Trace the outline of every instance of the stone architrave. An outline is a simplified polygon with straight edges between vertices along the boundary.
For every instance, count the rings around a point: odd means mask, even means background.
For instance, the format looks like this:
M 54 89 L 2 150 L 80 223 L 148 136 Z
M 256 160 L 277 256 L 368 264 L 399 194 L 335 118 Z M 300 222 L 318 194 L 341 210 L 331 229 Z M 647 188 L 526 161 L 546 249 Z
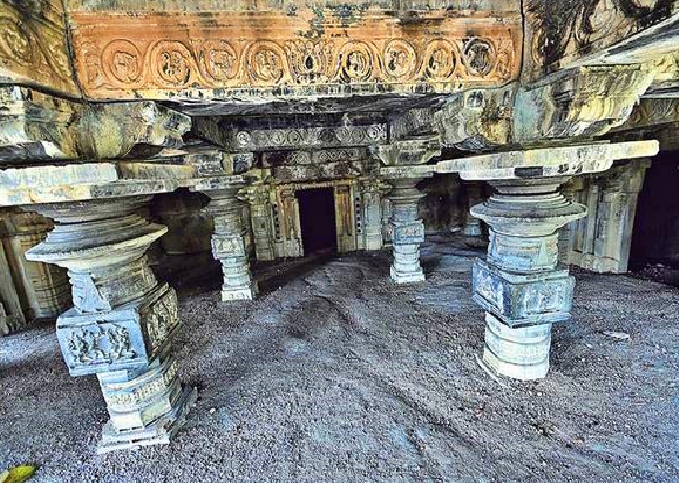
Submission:
M 431 175 L 425 165 L 431 158 L 441 154 L 440 143 L 437 137 L 428 137 L 405 140 L 398 140 L 389 145 L 377 147 L 377 153 L 384 165 L 389 166 L 380 170 L 381 177 L 391 185 L 392 189 L 388 195 L 391 204 L 392 214 L 389 229 L 393 246 L 393 262 L 390 269 L 391 278 L 395 283 L 400 284 L 423 281 L 425 277 L 420 262 L 420 246 L 424 241 L 424 223 L 418 218 L 417 207 L 418 201 L 426 195 L 415 187 L 421 179 Z
M 239 192 L 245 185 L 245 179 L 241 176 L 226 176 L 209 180 L 209 188 L 202 182 L 196 187 L 212 199 L 204 210 L 214 218 L 214 232 L 212 236 L 212 254 L 222 264 L 223 276 L 222 301 L 251 300 L 255 298 L 258 291 L 256 282 L 252 278 L 249 265 L 249 256 L 246 238 L 247 232 L 242 220 L 243 202 L 239 197 Z
M 142 196 L 33 205 L 33 209 L 55 221 L 55 228 L 44 241 L 26 253 L 27 259 L 57 264 L 68 269 L 72 289 L 74 306 L 57 318 L 57 333 L 63 356 L 72 376 L 97 374 L 108 408 L 110 419 L 103 429 L 98 452 L 166 443 L 179 428 L 196 396 L 194 388 L 183 389 L 177 377 L 177 363 L 172 354 L 172 339 L 180 325 L 176 292 L 165 283 L 159 283 L 150 268 L 145 253 L 151 244 L 168 230 L 164 226 L 148 222 L 135 213 L 150 199 Z
M 472 207 L 471 214 L 490 225 L 490 241 L 487 260 L 476 259 L 473 271 L 474 300 L 486 310 L 485 344 L 483 354 L 483 362 L 498 373 L 517 379 L 532 379 L 544 377 L 548 373 L 552 323 L 569 320 L 575 281 L 566 268 L 558 267 L 558 230 L 566 224 L 586 215 L 586 208 L 582 205 L 568 201 L 558 191 L 558 187 L 569 178 L 551 178 L 496 180 L 489 183 L 498 191 L 487 202 Z

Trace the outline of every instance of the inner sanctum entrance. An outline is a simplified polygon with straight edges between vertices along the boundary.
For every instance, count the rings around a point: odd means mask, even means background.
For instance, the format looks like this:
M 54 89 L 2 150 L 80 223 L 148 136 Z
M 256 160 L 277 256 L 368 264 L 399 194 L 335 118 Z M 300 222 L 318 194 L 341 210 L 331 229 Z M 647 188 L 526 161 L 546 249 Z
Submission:
M 337 239 L 335 213 L 334 191 L 332 187 L 316 188 L 304 189 L 296 191 L 296 196 L 298 200 L 301 234 L 304 254 L 307 255 L 324 250 L 337 251 Z

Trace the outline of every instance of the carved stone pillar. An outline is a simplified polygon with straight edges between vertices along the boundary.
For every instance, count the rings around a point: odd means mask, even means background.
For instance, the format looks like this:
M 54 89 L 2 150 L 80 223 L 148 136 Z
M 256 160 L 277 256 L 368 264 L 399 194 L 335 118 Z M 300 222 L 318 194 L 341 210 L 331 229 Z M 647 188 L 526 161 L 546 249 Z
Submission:
M 134 212 L 150 198 L 137 197 L 57 203 L 31 206 L 38 212 L 55 220 L 55 228 L 44 241 L 25 254 L 31 260 L 52 263 L 68 268 L 75 306 L 57 318 L 57 334 L 63 355 L 72 376 L 97 374 L 111 419 L 104 427 L 98 452 L 167 443 L 182 422 L 195 396 L 195 389 L 183 389 L 177 377 L 178 364 L 172 355 L 172 341 L 179 324 L 176 292 L 165 283 L 159 283 L 149 267 L 145 252 L 152 243 L 168 230 L 164 226 L 147 222 Z
M 417 213 L 417 203 L 425 195 L 415 187 L 419 179 L 399 179 L 390 181 L 393 187 L 388 196 L 392 204 L 392 214 L 391 225 L 393 249 L 393 260 L 390 270 L 391 279 L 398 284 L 424 281 L 425 277 L 420 262 L 420 246 L 424 241 L 424 225 Z
M 488 366 L 503 375 L 519 379 L 531 379 L 544 377 L 548 371 L 552 323 L 569 319 L 575 280 L 564 267 L 558 267 L 558 229 L 570 222 L 586 216 L 585 206 L 567 201 L 557 190 L 568 178 L 539 178 L 527 180 L 516 179 L 489 182 L 498 191 L 487 202 L 473 207 L 471 213 L 491 226 L 487 261 L 476 259 L 473 272 L 474 298 L 486 311 L 485 342 L 483 360 Z
M 17 292 L 21 301 L 22 309 L 27 320 L 44 319 L 54 318 L 71 305 L 70 288 L 66 271 L 59 267 L 43 263 L 28 261 L 24 255 L 28 250 L 42 241 L 53 227 L 52 222 L 35 212 L 23 212 L 17 209 L 7 210 L 4 222 L 0 228 L 0 235 L 11 270 Z
M 483 233 L 481 220 L 471 215 L 470 208 L 483 201 L 483 193 L 484 183 L 480 181 L 466 181 L 464 184 L 465 191 L 467 196 L 467 207 L 469 208 L 466 213 L 462 230 L 464 235 L 470 237 L 481 237 Z
M 257 284 L 251 278 L 246 240 L 246 231 L 242 219 L 242 210 L 243 202 L 237 197 L 244 184 L 243 178 L 239 178 L 229 185 L 224 185 L 219 189 L 202 192 L 210 197 L 211 201 L 205 210 L 213 217 L 215 229 L 212 239 L 212 249 L 213 255 L 222 265 L 224 281 L 222 291 L 222 301 L 245 300 L 251 300 L 257 296 Z
M 440 140 L 436 137 L 427 136 L 419 138 L 393 141 L 391 144 L 377 147 L 377 153 L 384 165 L 391 167 L 380 169 L 381 177 L 391 185 L 392 189 L 388 196 L 391 203 L 392 215 L 390 225 L 394 257 L 390 272 L 393 281 L 400 284 L 421 281 L 425 279 L 420 263 L 420 245 L 424 240 L 424 224 L 417 214 L 417 203 L 424 195 L 415 186 L 422 178 L 430 176 L 425 165 L 433 156 L 440 155 Z

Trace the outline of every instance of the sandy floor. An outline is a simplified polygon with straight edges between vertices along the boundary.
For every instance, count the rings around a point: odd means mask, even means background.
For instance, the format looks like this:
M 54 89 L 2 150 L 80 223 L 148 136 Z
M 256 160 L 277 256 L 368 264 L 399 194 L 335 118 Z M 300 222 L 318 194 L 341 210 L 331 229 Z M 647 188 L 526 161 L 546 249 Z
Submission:
M 579 274 L 572 322 L 554 330 L 551 373 L 545 380 L 528 383 L 492 379 L 475 363 L 482 346 L 482 313 L 471 301 L 470 267 L 473 253 L 455 242 L 431 244 L 423 252 L 428 281 L 408 288 L 393 286 L 388 280 L 389 254 L 357 254 L 295 267 L 293 279 L 283 273 L 263 284 L 265 293 L 256 303 L 221 304 L 217 290 L 182 292 L 179 304 L 185 327 L 177 343 L 183 379 L 199 386 L 200 398 L 173 445 L 95 456 L 96 441 L 107 414 L 95 377 L 70 378 L 64 366 L 52 328 L 36 329 L 0 340 L 0 468 L 30 461 L 41 466 L 33 481 L 66 483 L 85 481 L 122 482 L 301 481 L 314 482 L 404 481 L 499 482 L 671 482 L 679 479 L 679 289 L 629 277 Z M 618 341 L 605 331 L 629 333 L 629 340 Z

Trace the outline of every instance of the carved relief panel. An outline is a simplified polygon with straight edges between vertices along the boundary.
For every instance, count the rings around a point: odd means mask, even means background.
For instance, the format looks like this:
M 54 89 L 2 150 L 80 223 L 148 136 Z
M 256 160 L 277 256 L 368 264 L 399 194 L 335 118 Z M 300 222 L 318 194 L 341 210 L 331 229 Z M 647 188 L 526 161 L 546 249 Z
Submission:
M 354 92 L 451 92 L 468 85 L 486 87 L 502 85 L 518 77 L 520 60 L 521 18 L 518 12 L 477 12 L 472 23 L 464 10 L 453 16 L 445 9 L 419 14 L 420 18 L 405 25 L 392 11 L 374 9 L 369 16 L 359 13 L 352 23 L 341 22 L 336 11 L 300 8 L 291 15 L 283 11 L 203 11 L 140 12 L 133 16 L 120 11 L 100 12 L 72 11 L 74 51 L 77 73 L 87 95 L 96 98 L 164 97 L 170 95 L 197 96 L 199 91 L 212 91 L 224 95 L 236 92 L 240 97 L 277 96 L 307 96 L 311 94 L 342 95 Z

